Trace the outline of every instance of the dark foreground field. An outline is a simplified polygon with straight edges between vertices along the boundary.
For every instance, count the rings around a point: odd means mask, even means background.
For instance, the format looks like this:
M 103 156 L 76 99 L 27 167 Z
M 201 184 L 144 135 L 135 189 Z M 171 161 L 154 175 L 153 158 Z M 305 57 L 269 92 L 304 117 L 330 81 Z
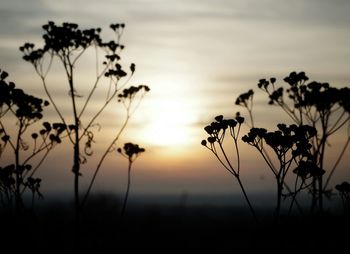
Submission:
M 350 241 L 349 226 L 349 217 L 327 213 L 323 215 L 287 218 L 282 218 L 280 223 L 275 223 L 271 217 L 271 211 L 259 211 L 260 223 L 256 224 L 248 212 L 242 208 L 227 206 L 209 206 L 199 205 L 195 206 L 175 205 L 137 205 L 131 206 L 123 220 L 119 218 L 120 206 L 103 197 L 94 200 L 87 206 L 81 220 L 80 239 L 80 253 L 248 253 L 348 253 Z M 30 213 L 17 220 L 5 214 L 1 215 L 1 245 L 0 254 L 9 252 L 16 253 L 74 253 L 75 233 L 72 212 L 68 206 L 58 203 L 54 203 L 37 209 L 36 214 Z

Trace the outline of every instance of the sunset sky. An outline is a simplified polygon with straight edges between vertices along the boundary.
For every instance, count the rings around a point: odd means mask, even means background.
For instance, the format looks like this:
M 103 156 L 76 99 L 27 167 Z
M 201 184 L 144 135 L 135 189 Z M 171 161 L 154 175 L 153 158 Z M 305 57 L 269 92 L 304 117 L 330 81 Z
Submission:
M 28 41 L 41 45 L 42 25 L 51 20 L 59 24 L 66 21 L 78 23 L 82 28 L 101 27 L 104 35 L 109 36 L 109 23 L 123 22 L 127 25 L 121 41 L 126 47 L 121 56 L 126 69 L 130 63 L 136 63 L 136 72 L 129 85 L 147 84 L 151 89 L 132 119 L 118 146 L 129 140 L 146 148 L 146 153 L 139 157 L 134 166 L 132 193 L 136 194 L 231 194 L 238 193 L 239 189 L 233 178 L 221 167 L 209 152 L 200 145 L 201 140 L 206 137 L 203 127 L 212 121 L 214 116 L 222 114 L 229 118 L 239 111 L 244 115 L 244 110 L 234 105 L 236 97 L 249 89 L 256 89 L 255 106 L 256 125 L 269 128 L 280 121 L 278 112 L 267 105 L 267 101 L 255 87 L 260 78 L 276 77 L 279 82 L 292 71 L 305 71 L 311 80 L 326 82 L 338 87 L 350 86 L 350 2 L 346 0 L 297 0 L 293 1 L 267 0 L 105 0 L 98 1 L 89 0 L 0 0 L 0 68 L 10 74 L 9 80 L 36 96 L 45 98 L 40 82 L 31 65 L 23 61 L 19 47 Z M 45 179 L 42 192 L 70 192 L 73 187 L 73 175 L 70 171 L 72 164 L 70 150 L 61 146 L 53 152 L 37 174 Z M 254 149 L 242 143 L 242 180 L 246 183 L 248 193 L 266 192 L 274 188 L 272 176 Z M 126 180 L 126 160 L 115 154 L 111 154 L 104 164 L 94 190 L 118 193 L 124 192 Z M 108 133 L 112 133 L 122 113 L 109 107 L 99 121 Z M 349 150 L 335 175 L 333 185 L 343 180 L 350 181 Z M 58 88 L 56 95 L 62 108 L 66 110 L 70 103 L 66 84 Z M 82 84 L 88 82 L 87 74 L 94 70 L 87 60 L 78 64 Z M 101 147 L 105 146 L 102 140 L 108 140 L 108 134 L 97 140 L 94 155 L 98 156 Z M 91 167 L 83 172 L 83 182 L 90 178 L 95 159 L 90 158 Z M 335 151 L 340 147 L 343 133 L 330 144 Z M 52 71 L 50 80 L 54 84 L 59 83 L 58 72 Z M 55 114 L 48 109 L 48 115 L 56 120 Z M 328 153 L 330 160 L 335 158 L 335 153 Z

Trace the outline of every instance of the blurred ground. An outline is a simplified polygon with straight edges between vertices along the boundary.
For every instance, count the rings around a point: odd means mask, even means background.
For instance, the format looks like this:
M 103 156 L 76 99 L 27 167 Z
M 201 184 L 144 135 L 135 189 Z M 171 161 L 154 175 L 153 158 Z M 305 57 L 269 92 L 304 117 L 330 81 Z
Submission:
M 128 207 L 126 216 L 121 220 L 119 215 L 120 207 L 110 196 L 100 196 L 91 200 L 85 209 L 81 221 L 81 227 L 79 235 L 80 243 L 80 253 L 231 253 L 336 253 L 341 251 L 347 253 L 348 241 L 349 217 L 340 214 L 336 215 L 327 213 L 322 215 L 282 218 L 279 223 L 274 222 L 270 210 L 258 210 L 260 221 L 257 225 L 249 213 L 243 208 L 228 206 L 207 206 L 201 205 L 188 207 L 184 204 L 160 205 L 135 205 Z M 41 207 L 34 213 L 28 213 L 21 218 L 15 219 L 7 214 L 1 214 L 1 246 L 0 253 L 6 253 L 1 250 L 9 250 L 15 253 L 23 252 L 38 253 L 74 253 L 75 229 L 72 210 L 67 204 L 57 203 Z

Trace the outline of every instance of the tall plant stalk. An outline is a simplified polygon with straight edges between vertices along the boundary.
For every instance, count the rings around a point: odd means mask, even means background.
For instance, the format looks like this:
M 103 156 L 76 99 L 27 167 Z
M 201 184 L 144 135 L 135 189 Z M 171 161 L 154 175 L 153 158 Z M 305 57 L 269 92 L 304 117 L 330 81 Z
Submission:
M 49 103 L 41 99 L 25 93 L 22 89 L 18 89 L 14 83 L 5 81 L 8 75 L 5 71 L 0 71 L 0 159 L 5 153 L 12 163 L 7 165 L 0 164 L 0 198 L 2 206 L 10 211 L 14 210 L 16 215 L 20 215 L 26 208 L 24 203 L 23 196 L 27 189 L 32 193 L 32 202 L 34 205 L 34 199 L 37 194 L 41 198 L 40 187 L 41 179 L 34 176 L 39 167 L 41 166 L 49 153 L 58 143 L 61 143 L 62 133 L 66 128 L 65 124 L 59 123 L 51 124 L 47 122 L 42 123 L 43 128 L 39 132 L 27 133 L 33 129 L 37 122 L 41 121 L 43 117 L 42 111 Z M 12 121 L 17 121 L 14 128 Z
M 327 83 L 322 83 L 314 81 L 307 83 L 308 78 L 303 71 L 299 73 L 293 72 L 288 76 L 283 79 L 288 85 L 286 90 L 283 86 L 277 87 L 276 82 L 276 78 L 264 79 L 259 80 L 258 87 L 267 94 L 270 105 L 278 105 L 287 116 L 298 126 L 309 125 L 317 130 L 317 135 L 313 136 L 310 141 L 312 146 L 310 149 L 311 154 L 309 160 L 313 163 L 315 167 L 321 169 L 317 172 L 326 172 L 325 165 L 326 152 L 332 136 L 337 132 L 343 129 L 344 126 L 349 125 L 350 119 L 350 106 L 348 98 L 350 95 L 350 89 L 346 87 L 340 89 L 332 87 Z M 312 184 L 303 183 L 309 189 L 312 196 L 311 201 L 311 211 L 315 211 L 317 207 L 319 211 L 323 212 L 323 197 L 331 178 L 346 150 L 349 144 L 350 136 L 348 131 L 348 136 L 341 151 L 329 173 L 325 183 L 323 174 L 318 174 L 306 179 L 311 180 Z M 252 118 L 252 111 L 253 89 L 247 92 L 240 95 L 236 100 L 236 104 L 245 107 Z M 266 160 L 269 166 L 272 164 L 270 160 Z M 265 155 L 268 154 L 263 151 Z
M 246 202 L 255 221 L 258 222 L 258 220 L 254 209 L 249 199 L 243 184 L 240 178 L 240 169 L 241 169 L 239 148 L 238 143 L 238 139 L 240 132 L 242 123 L 244 122 L 244 117 L 243 119 L 238 112 L 235 119 L 226 119 L 221 115 L 215 117 L 215 121 L 208 125 L 204 129 L 209 136 L 206 140 L 202 140 L 201 144 L 214 154 L 214 155 L 219 162 L 230 174 L 234 176 L 238 183 Z M 228 156 L 224 146 L 225 137 L 227 132 L 228 132 L 233 141 L 234 148 L 236 152 L 236 167 L 234 167 L 231 161 Z
M 134 162 L 139 156 L 141 153 L 146 152 L 144 148 L 139 147 L 139 145 L 129 142 L 124 144 L 123 148 L 118 148 L 117 151 L 120 154 L 128 160 L 127 177 L 127 184 L 126 191 L 124 196 L 122 208 L 121 213 L 121 217 L 123 218 L 125 214 L 126 209 L 131 185 L 131 169 Z
M 65 23 L 58 25 L 51 21 L 43 26 L 44 32 L 44 46 L 38 49 L 31 43 L 25 43 L 20 49 L 24 54 L 24 59 L 33 65 L 42 82 L 44 89 L 60 120 L 70 128 L 66 128 L 66 134 L 72 144 L 73 154 L 73 164 L 72 169 L 73 175 L 75 220 L 77 227 L 77 235 L 79 230 L 80 213 L 89 195 L 98 172 L 99 172 L 102 164 L 108 154 L 112 152 L 121 134 L 125 129 L 130 118 L 144 96 L 150 89 L 144 85 L 132 86 L 126 87 L 135 71 L 135 64 L 131 64 L 129 74 L 124 70 L 120 63 L 120 54 L 125 47 L 120 42 L 125 26 L 124 24 L 111 24 L 110 27 L 116 36 L 116 40 L 104 42 L 100 36 L 101 28 L 84 29 L 80 29 L 78 25 L 73 23 Z M 81 200 L 80 179 L 82 175 L 82 164 L 86 162 L 88 157 L 92 155 L 92 144 L 95 142 L 93 128 L 96 124 L 96 120 L 100 117 L 102 113 L 112 102 L 118 102 L 125 106 L 127 114 L 119 130 L 115 136 L 111 138 L 112 142 L 108 146 L 101 156 L 87 190 Z M 63 66 L 67 80 L 69 94 L 71 102 L 71 114 L 64 115 L 61 107 L 55 102 L 52 90 L 48 88 L 47 77 L 50 71 L 54 59 L 57 59 Z M 90 49 L 95 51 L 96 61 L 96 78 L 92 83 L 92 87 L 85 99 L 78 93 L 75 77 L 77 72 L 79 59 Z M 93 97 L 103 81 L 107 81 L 106 99 L 98 109 L 91 115 L 87 114 L 87 109 L 89 105 L 93 103 Z M 104 56 L 104 61 L 99 60 L 99 52 L 103 52 Z M 73 118 L 73 123 L 69 125 L 67 119 Z M 98 67 L 102 62 L 103 68 Z M 49 58 L 49 61 L 44 61 L 45 58 Z M 139 101 L 136 105 L 132 102 Z

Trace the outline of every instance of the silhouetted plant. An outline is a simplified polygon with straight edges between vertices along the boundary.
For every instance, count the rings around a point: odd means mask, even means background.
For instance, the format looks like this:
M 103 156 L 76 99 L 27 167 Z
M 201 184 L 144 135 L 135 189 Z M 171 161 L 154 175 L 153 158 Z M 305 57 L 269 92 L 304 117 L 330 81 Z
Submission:
M 140 101 L 143 97 L 150 89 L 145 85 L 133 86 L 129 88 L 125 88 L 135 71 L 135 64 L 131 64 L 129 74 L 124 70 L 120 63 L 120 54 L 125 47 L 120 42 L 125 26 L 124 24 L 112 24 L 110 27 L 116 36 L 116 40 L 105 42 L 100 35 L 102 28 L 80 29 L 78 25 L 73 23 L 65 23 L 58 25 L 51 21 L 42 27 L 44 31 L 44 44 L 42 48 L 36 49 L 33 43 L 25 43 L 20 49 L 24 54 L 23 59 L 33 65 L 36 72 L 40 78 L 44 89 L 50 101 L 62 122 L 68 126 L 67 120 L 70 115 L 64 115 L 62 109 L 58 106 L 53 97 L 53 92 L 48 88 L 47 81 L 47 76 L 50 71 L 53 60 L 57 59 L 63 66 L 68 83 L 69 94 L 72 108 L 70 116 L 73 118 L 73 123 L 66 129 L 66 133 L 73 147 L 73 162 L 72 171 L 74 175 L 74 192 L 76 220 L 78 224 L 80 212 L 88 197 L 94 182 L 104 160 L 109 153 L 115 150 L 115 144 L 119 137 L 126 127 L 129 120 L 139 103 L 133 104 L 134 101 Z M 114 101 L 119 101 L 125 106 L 126 112 L 126 116 L 119 130 L 114 136 L 99 160 L 87 190 L 83 196 L 82 200 L 80 200 L 79 181 L 81 174 L 81 165 L 87 161 L 87 157 L 92 155 L 92 144 L 95 142 L 93 128 L 96 124 L 96 120 L 108 105 Z M 92 84 L 91 89 L 85 99 L 78 93 L 74 77 L 78 66 L 78 60 L 90 49 L 95 50 L 96 56 L 96 77 Z M 106 91 L 106 98 L 102 105 L 97 111 L 91 115 L 87 114 L 87 107 L 92 101 L 93 96 L 102 80 L 106 80 L 109 85 Z M 104 55 L 104 60 L 100 62 L 98 57 L 101 50 Z M 100 69 L 100 63 L 104 66 Z
M 306 125 L 298 126 L 294 124 L 289 126 L 282 124 L 277 124 L 278 130 L 269 133 L 266 129 L 260 128 L 252 128 L 248 134 L 242 137 L 243 141 L 256 148 L 262 156 L 274 175 L 276 180 L 277 192 L 277 201 L 275 213 L 276 218 L 278 219 L 280 215 L 281 203 L 283 192 L 283 188 L 287 174 L 291 167 L 295 164 L 297 165 L 293 172 L 297 175 L 292 204 L 294 203 L 296 195 L 303 187 L 304 189 L 305 182 L 309 177 L 309 175 L 316 176 L 324 173 L 324 171 L 316 167 L 315 163 L 312 160 L 312 155 L 310 151 L 313 145 L 308 141 L 318 133 L 315 128 Z M 264 148 L 266 145 L 270 147 L 278 162 L 278 166 L 275 166 L 270 158 L 268 160 L 267 155 L 271 152 Z M 297 188 L 298 181 L 298 177 L 302 178 L 302 183 Z M 289 195 L 290 193 L 285 194 Z
M 251 122 L 250 127 L 254 127 L 253 117 L 252 112 L 253 114 L 253 101 L 254 91 L 252 90 L 247 91 L 249 92 L 244 93 L 237 97 L 235 104 L 238 105 L 240 105 L 246 108 L 248 112 L 250 117 L 249 118 Z
M 310 142 L 312 145 L 310 162 L 317 164 L 314 166 L 324 171 L 324 162 L 327 145 L 331 136 L 347 125 L 350 129 L 350 103 L 348 98 L 350 98 L 350 89 L 346 87 L 340 89 L 332 87 L 327 83 L 320 83 L 314 81 L 307 83 L 308 79 L 304 72 L 297 73 L 293 72 L 283 80 L 287 83 L 287 89 L 281 86 L 277 87 L 275 77 L 268 80 L 264 79 L 259 80 L 258 87 L 268 95 L 270 105 L 278 105 L 298 126 L 308 125 L 317 129 L 317 135 L 313 136 Z M 312 194 L 312 203 L 311 208 L 313 212 L 317 205 L 321 212 L 323 209 L 323 195 L 328 192 L 327 187 L 331 178 L 346 150 L 350 142 L 350 133 L 348 130 L 348 135 L 345 141 L 343 148 L 329 172 L 325 184 L 323 178 L 324 174 L 317 174 L 312 176 L 312 183 L 309 189 Z M 247 109 L 251 118 L 252 127 L 254 127 L 253 121 L 252 108 L 248 106 L 252 104 L 254 91 L 250 90 L 238 97 L 236 104 L 243 106 Z M 272 162 L 266 153 L 266 160 L 269 165 Z
M 119 153 L 124 157 L 128 159 L 128 168 L 127 185 L 126 192 L 124 197 L 123 204 L 121 212 L 121 217 L 123 217 L 125 213 L 129 194 L 129 192 L 131 184 L 131 171 L 132 165 L 141 153 L 145 152 L 144 148 L 139 147 L 139 145 L 128 142 L 124 144 L 123 149 L 118 147 L 117 152 Z
M 235 177 L 238 182 L 245 199 L 249 207 L 251 212 L 257 222 L 257 218 L 255 212 L 247 195 L 244 187 L 240 178 L 240 171 L 241 167 L 240 162 L 240 156 L 238 143 L 238 139 L 240 132 L 242 123 L 244 122 L 244 118 L 240 116 L 239 112 L 237 112 L 235 119 L 226 119 L 221 115 L 215 117 L 215 121 L 208 125 L 204 129 L 209 136 L 206 140 L 202 140 L 201 144 L 214 154 L 214 155 L 223 167 L 231 174 Z M 234 166 L 227 153 L 224 146 L 225 141 L 233 143 L 236 154 L 236 166 Z M 226 141 L 227 134 L 228 134 L 232 141 Z
M 32 196 L 32 207 L 34 206 L 34 196 L 43 197 L 39 190 L 41 179 L 34 177 L 34 175 L 49 153 L 58 143 L 61 143 L 62 134 L 66 127 L 64 124 L 58 123 L 51 124 L 47 122 L 43 122 L 43 127 L 38 133 L 34 132 L 28 138 L 28 133 L 33 125 L 43 118 L 42 112 L 44 107 L 49 106 L 48 102 L 28 94 L 21 89 L 16 88 L 15 83 L 6 81 L 8 74 L 4 71 L 0 71 L 0 149 L 0 159 L 7 155 L 5 161 L 10 160 L 12 163 L 0 166 L 0 197 L 1 205 L 6 208 L 12 210 L 12 206 L 14 205 L 18 214 L 24 208 L 23 195 L 28 188 L 31 192 Z M 16 122 L 15 127 L 12 121 Z
M 346 212 L 349 207 L 350 203 L 350 184 L 347 182 L 342 182 L 341 184 L 337 184 L 335 187 L 335 188 L 339 193 L 340 197 L 341 197 L 344 210 Z

